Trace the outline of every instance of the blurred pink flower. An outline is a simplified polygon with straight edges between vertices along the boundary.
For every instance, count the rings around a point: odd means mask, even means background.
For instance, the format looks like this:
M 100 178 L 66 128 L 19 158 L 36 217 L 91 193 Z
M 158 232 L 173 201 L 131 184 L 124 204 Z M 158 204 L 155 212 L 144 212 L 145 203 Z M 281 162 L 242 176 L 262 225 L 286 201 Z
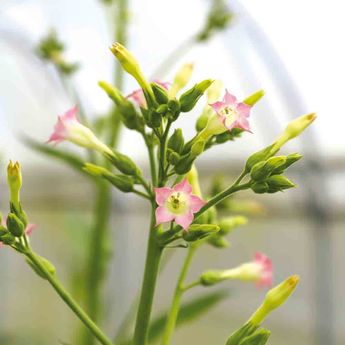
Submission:
M 210 105 L 217 114 L 224 125 L 228 130 L 232 130 L 234 128 L 238 128 L 247 131 L 251 132 L 249 123 L 248 118 L 250 114 L 251 107 L 245 103 L 237 102 L 236 97 L 232 95 L 226 90 L 222 101 L 218 101 Z
M 174 221 L 183 227 L 186 231 L 194 218 L 194 213 L 198 212 L 206 203 L 206 202 L 197 196 L 192 194 L 192 187 L 186 179 L 185 179 L 171 188 L 167 187 L 155 188 L 156 200 L 158 206 L 156 210 L 156 225 L 166 222 Z
M 273 282 L 273 268 L 272 261 L 264 254 L 258 251 L 255 255 L 255 259 L 254 264 L 258 265 L 260 273 L 256 282 L 256 283 L 258 287 L 265 286 L 271 287 Z

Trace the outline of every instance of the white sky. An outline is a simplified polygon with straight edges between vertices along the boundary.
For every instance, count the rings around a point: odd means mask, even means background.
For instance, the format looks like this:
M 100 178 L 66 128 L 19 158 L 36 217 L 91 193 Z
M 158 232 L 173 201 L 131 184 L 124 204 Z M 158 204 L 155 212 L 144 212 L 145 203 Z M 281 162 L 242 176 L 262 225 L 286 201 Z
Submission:
M 23 1 L 0 1 L 0 142 L 6 157 L 12 155 L 21 156 L 23 150 L 14 138 L 14 134 L 24 130 L 43 140 L 47 138 L 57 115 L 72 105 L 47 70 L 42 70 L 39 61 L 30 53 L 34 43 L 52 26 L 56 28 L 69 48 L 68 54 L 71 58 L 82 62 L 84 68 L 76 77 L 78 88 L 88 108 L 91 113 L 105 111 L 109 104 L 107 99 L 97 87 L 97 79 L 111 80 L 110 74 L 112 58 L 107 48 L 112 41 L 107 32 L 107 24 L 104 19 L 105 12 L 96 0 L 70 1 L 27 0 Z M 345 9 L 345 2 L 333 0 L 326 2 L 322 1 L 304 1 L 248 0 L 241 2 L 261 28 L 275 48 L 297 86 L 304 101 L 303 112 L 317 111 L 319 118 L 315 125 L 318 141 L 327 155 L 343 156 L 345 145 L 343 130 L 345 122 L 341 102 L 343 98 L 345 74 L 345 52 L 341 35 L 345 30 L 345 22 L 342 17 Z M 238 17 L 234 27 L 224 35 L 216 38 L 206 46 L 193 49 L 183 61 L 196 61 L 195 81 L 207 77 L 222 78 L 227 87 L 241 98 L 261 87 L 267 91 L 266 99 L 253 114 L 255 136 L 246 137 L 246 145 L 242 142 L 234 144 L 237 152 L 250 152 L 258 145 L 269 142 L 290 116 L 297 116 L 302 114 L 290 114 L 269 74 L 270 62 L 266 60 L 266 70 L 257 58 L 256 49 L 248 39 L 240 7 L 235 6 Z M 177 0 L 173 1 L 151 0 L 133 0 L 131 15 L 131 49 L 139 58 L 145 71 L 151 72 L 158 62 L 185 37 L 196 31 L 203 21 L 208 2 L 201 0 Z M 135 137 L 131 132 L 122 137 L 122 149 L 127 152 L 131 151 L 129 145 Z M 181 124 L 189 128 L 188 132 L 191 136 L 195 116 L 181 119 Z M 127 83 L 127 92 L 135 87 L 135 83 L 129 79 Z M 138 149 L 137 156 L 142 156 L 143 150 Z

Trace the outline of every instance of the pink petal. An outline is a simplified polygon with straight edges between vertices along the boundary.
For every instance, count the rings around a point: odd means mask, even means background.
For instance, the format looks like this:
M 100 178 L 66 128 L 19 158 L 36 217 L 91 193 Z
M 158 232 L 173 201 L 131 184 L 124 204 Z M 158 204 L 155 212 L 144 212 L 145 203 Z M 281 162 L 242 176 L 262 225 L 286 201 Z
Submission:
M 154 80 L 154 84 L 155 83 L 159 85 L 165 89 L 168 90 L 171 84 L 170 82 L 163 82 L 159 80 Z
M 194 218 L 194 216 L 192 212 L 188 211 L 186 214 L 177 216 L 175 219 L 175 221 L 177 224 L 182 226 L 184 230 L 188 230 L 188 229 Z
M 78 108 L 76 104 L 75 106 L 66 112 L 62 117 L 65 121 L 65 119 L 68 120 L 74 120 L 78 121 L 76 114 L 77 114 L 78 110 Z
M 218 113 L 227 105 L 223 102 L 217 101 L 217 102 L 210 104 L 209 104 L 216 113 Z
M 30 236 L 35 228 L 36 228 L 37 225 L 35 224 L 29 223 L 26 228 L 25 233 L 28 236 Z
M 130 98 L 139 106 L 144 107 L 146 106 L 146 102 L 143 91 L 142 89 L 138 89 L 134 91 L 126 97 L 127 99 Z
M 248 105 L 244 103 L 238 103 L 236 106 L 236 111 L 237 111 L 239 115 L 246 117 L 249 117 L 251 109 L 252 108 Z
M 160 188 L 154 188 L 155 193 L 156 197 L 156 202 L 159 206 L 163 206 L 167 199 L 170 195 L 172 193 L 172 189 L 167 187 L 164 187 Z
M 261 265 L 262 269 L 262 274 L 260 279 L 257 283 L 257 286 L 272 286 L 273 280 L 273 268 L 272 261 L 264 254 L 258 251 L 255 255 L 255 262 L 260 265 Z
M 184 179 L 173 187 L 174 192 L 175 191 L 179 191 L 183 192 L 187 194 L 190 194 L 192 191 L 192 187 L 189 183 L 187 179 Z
M 194 213 L 198 212 L 206 203 L 206 201 L 202 200 L 202 199 L 195 195 L 191 195 L 190 198 L 190 210 Z
M 237 100 L 237 98 L 233 95 L 229 93 L 227 89 L 225 91 L 224 99 L 223 97 L 223 102 L 227 104 L 228 105 L 235 105 Z
M 169 222 L 173 220 L 175 216 L 173 214 L 169 213 L 167 209 L 165 207 L 161 206 L 158 206 L 155 212 L 156 218 L 156 226 L 162 223 Z
M 240 128 L 244 130 L 252 133 L 250 127 L 250 125 L 247 119 L 243 117 L 243 118 L 238 119 L 236 122 L 235 126 L 236 128 Z
M 234 128 L 235 128 L 237 123 L 236 119 L 235 121 L 230 119 L 230 118 L 225 117 L 224 122 L 225 127 L 230 131 Z

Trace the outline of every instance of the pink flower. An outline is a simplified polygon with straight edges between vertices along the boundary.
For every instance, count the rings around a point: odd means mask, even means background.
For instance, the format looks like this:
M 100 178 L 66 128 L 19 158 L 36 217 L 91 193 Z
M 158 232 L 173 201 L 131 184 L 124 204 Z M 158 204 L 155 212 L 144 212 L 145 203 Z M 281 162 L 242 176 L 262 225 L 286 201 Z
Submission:
M 134 91 L 125 97 L 128 99 L 132 99 L 138 106 L 142 107 L 146 107 L 146 101 L 143 90 L 141 89 L 134 90 Z M 154 84 L 155 83 L 159 85 L 165 89 L 168 90 L 170 83 L 168 82 L 162 82 L 158 80 L 154 80 Z
M 194 218 L 194 213 L 198 212 L 206 203 L 206 202 L 197 196 L 192 194 L 192 187 L 186 178 L 184 180 L 177 184 L 172 188 L 167 187 L 155 188 L 156 200 L 158 206 L 156 210 L 156 225 L 175 220 L 176 223 L 182 226 L 184 230 L 187 230 Z
M 238 128 L 247 131 L 251 132 L 250 127 L 248 120 L 250 113 L 251 107 L 244 103 L 238 102 L 235 96 L 232 95 L 226 90 L 222 101 L 216 102 L 210 105 L 217 114 L 219 118 L 223 124 L 228 130 L 232 130 L 234 128 Z
M 255 264 L 259 266 L 260 272 L 259 278 L 256 282 L 257 287 L 266 286 L 271 287 L 273 282 L 273 268 L 272 261 L 264 254 L 260 252 L 256 252 L 255 257 Z
M 76 105 L 69 110 L 61 116 L 58 116 L 58 121 L 54 127 L 54 131 L 50 137 L 48 141 L 57 144 L 65 140 L 69 141 L 79 146 L 85 147 L 99 151 L 101 153 L 107 152 L 108 153 L 113 153 L 110 149 L 98 139 L 90 129 L 79 122 L 76 115 L 78 110 Z

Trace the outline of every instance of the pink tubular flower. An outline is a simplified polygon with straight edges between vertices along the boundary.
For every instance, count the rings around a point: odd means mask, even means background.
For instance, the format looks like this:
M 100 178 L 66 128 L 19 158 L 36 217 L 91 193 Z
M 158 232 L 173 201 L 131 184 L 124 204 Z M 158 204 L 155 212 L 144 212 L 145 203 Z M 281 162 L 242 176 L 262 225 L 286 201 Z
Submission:
M 206 202 L 197 196 L 192 194 L 192 187 L 186 178 L 184 180 L 177 184 L 172 188 L 167 187 L 155 188 L 156 200 L 158 206 L 156 210 L 156 225 L 175 220 L 176 223 L 182 226 L 184 230 L 187 230 L 194 218 L 194 213 L 198 212 L 206 203 Z
M 50 137 L 48 141 L 57 144 L 65 140 L 69 141 L 79 146 L 85 147 L 99 151 L 101 153 L 108 152 L 106 153 L 111 153 L 110 149 L 98 139 L 90 129 L 79 122 L 76 115 L 78 110 L 76 105 L 63 115 L 58 117 L 58 121 L 54 127 L 54 131 Z
M 134 91 L 125 97 L 128 99 L 132 99 L 138 106 L 142 107 L 146 107 L 146 101 L 143 90 L 141 89 L 134 90 Z M 154 80 L 154 84 L 155 83 L 167 90 L 169 89 L 170 83 L 168 82 L 162 82 L 158 80 Z
M 271 287 L 273 282 L 273 268 L 272 261 L 264 254 L 260 252 L 256 252 L 255 257 L 255 264 L 259 266 L 260 268 L 260 276 L 256 283 L 257 287 L 266 286 Z
M 232 130 L 234 128 L 238 128 L 247 131 L 251 132 L 250 127 L 248 120 L 250 113 L 251 107 L 244 103 L 238 102 L 235 96 L 232 95 L 226 90 L 222 101 L 218 101 L 210 105 L 217 114 L 219 118 L 223 124 L 228 130 Z

